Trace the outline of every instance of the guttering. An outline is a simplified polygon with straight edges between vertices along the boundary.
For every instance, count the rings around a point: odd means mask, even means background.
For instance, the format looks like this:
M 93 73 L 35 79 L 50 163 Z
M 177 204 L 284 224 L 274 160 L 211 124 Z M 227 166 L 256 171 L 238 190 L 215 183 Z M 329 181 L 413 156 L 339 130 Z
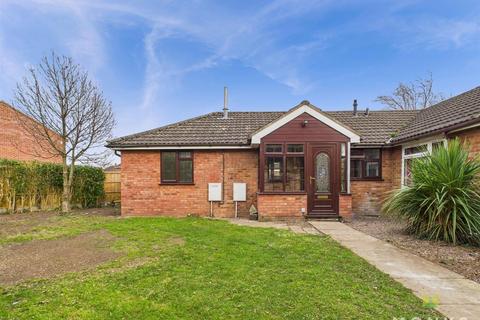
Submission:
M 220 146 L 222 145 L 216 146 L 193 146 L 195 145 L 187 146 L 183 146 L 185 145 L 179 146 L 173 145 L 171 146 L 155 146 L 147 147 L 149 146 L 139 147 L 107 147 L 111 149 L 120 151 L 125 150 L 125 151 L 132 150 L 188 150 L 209 150 L 230 149 L 252 149 L 253 147 L 249 145 L 247 146 Z

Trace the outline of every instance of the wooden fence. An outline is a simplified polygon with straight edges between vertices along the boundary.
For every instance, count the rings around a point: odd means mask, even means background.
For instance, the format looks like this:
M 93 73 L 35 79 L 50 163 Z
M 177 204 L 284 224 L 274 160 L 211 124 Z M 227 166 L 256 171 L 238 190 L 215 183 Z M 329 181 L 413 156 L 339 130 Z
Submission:
M 116 171 L 105 171 L 105 180 L 104 184 L 105 196 L 105 202 L 111 203 L 120 201 L 120 187 L 121 175 L 119 170 L 114 170 Z

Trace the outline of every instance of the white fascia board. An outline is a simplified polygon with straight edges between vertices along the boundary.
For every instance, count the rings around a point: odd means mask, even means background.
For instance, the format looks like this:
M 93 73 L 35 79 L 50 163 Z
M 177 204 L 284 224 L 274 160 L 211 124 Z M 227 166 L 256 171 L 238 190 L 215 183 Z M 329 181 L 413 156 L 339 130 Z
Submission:
M 135 150 L 208 150 L 231 149 L 252 149 L 252 146 L 162 146 L 158 147 L 115 147 L 110 149 L 122 151 Z
M 350 138 L 350 142 L 355 143 L 360 142 L 360 137 L 355 133 L 314 109 L 307 105 L 303 105 L 297 109 L 287 114 L 283 117 L 253 135 L 251 141 L 252 145 L 260 144 L 262 138 L 304 113 L 308 114 L 335 130 Z

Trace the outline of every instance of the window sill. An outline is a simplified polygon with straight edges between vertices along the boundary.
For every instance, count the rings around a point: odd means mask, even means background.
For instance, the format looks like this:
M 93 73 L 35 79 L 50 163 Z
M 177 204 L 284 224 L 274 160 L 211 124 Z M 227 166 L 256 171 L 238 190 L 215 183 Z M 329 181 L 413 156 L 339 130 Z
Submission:
M 193 183 L 188 183 L 172 182 L 160 182 L 159 185 L 180 185 L 178 186 L 185 185 L 195 185 L 195 183 L 191 182 Z
M 275 192 L 257 192 L 258 195 L 306 195 L 308 194 L 304 191 L 298 192 L 286 192 L 279 191 Z

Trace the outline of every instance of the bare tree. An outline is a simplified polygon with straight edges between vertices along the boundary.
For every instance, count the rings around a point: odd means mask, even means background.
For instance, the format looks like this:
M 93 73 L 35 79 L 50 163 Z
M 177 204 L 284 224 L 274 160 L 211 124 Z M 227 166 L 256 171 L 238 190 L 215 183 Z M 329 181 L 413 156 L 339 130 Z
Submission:
M 375 101 L 385 105 L 387 108 L 397 110 L 413 110 L 426 108 L 445 99 L 441 93 L 434 93 L 433 88 L 433 79 L 431 73 L 428 78 L 421 78 L 408 84 L 400 83 L 391 96 L 378 96 Z
M 75 164 L 86 159 L 91 161 L 104 155 L 100 152 L 95 152 L 111 135 L 115 122 L 110 102 L 105 99 L 102 92 L 89 78 L 87 72 L 82 70 L 70 57 L 64 56 L 60 57 L 52 52 L 51 56 L 45 56 L 38 66 L 29 68 L 27 76 L 23 77 L 23 82 L 17 84 L 14 100 L 14 105 L 24 113 L 37 122 L 26 120 L 26 117 L 18 118 L 19 123 L 31 136 L 43 150 L 62 158 L 63 172 L 62 212 L 69 212 L 71 208 L 72 189 Z

